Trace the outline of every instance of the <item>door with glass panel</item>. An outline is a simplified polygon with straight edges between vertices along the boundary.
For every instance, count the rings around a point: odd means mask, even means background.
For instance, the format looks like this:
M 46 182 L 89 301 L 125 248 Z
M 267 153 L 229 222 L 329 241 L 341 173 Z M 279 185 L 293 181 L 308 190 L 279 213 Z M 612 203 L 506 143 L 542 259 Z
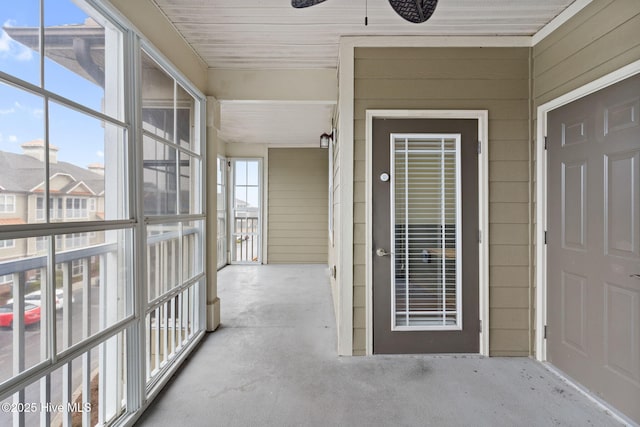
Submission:
M 232 188 L 231 203 L 231 263 L 261 263 L 261 163 L 261 159 L 231 159 Z
M 373 123 L 372 203 L 373 229 L 373 338 L 373 353 L 475 353 L 479 352 L 478 208 L 477 120 L 457 119 L 375 119 Z

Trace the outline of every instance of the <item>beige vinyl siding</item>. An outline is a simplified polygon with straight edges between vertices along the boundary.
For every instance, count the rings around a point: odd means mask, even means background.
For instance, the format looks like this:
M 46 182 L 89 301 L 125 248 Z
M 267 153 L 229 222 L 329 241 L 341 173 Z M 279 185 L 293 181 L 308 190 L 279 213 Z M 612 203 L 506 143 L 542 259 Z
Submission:
M 328 263 L 331 272 L 330 279 L 332 290 L 332 294 L 336 317 L 336 324 L 340 324 L 340 312 L 338 309 L 339 290 L 337 286 L 337 280 L 336 276 L 338 268 L 341 268 L 340 263 L 339 250 L 341 242 L 340 234 L 339 230 L 341 225 L 340 210 L 340 145 L 336 143 L 333 148 L 333 187 L 331 191 L 333 192 L 333 203 L 331 208 L 333 215 L 333 227 L 332 240 L 329 240 L 328 255 Z
M 269 206 L 268 211 L 268 249 L 269 263 L 327 263 L 328 255 L 328 150 L 316 148 L 269 148 L 268 189 Z
M 487 109 L 489 113 L 489 142 L 490 210 L 489 217 L 490 275 L 490 355 L 526 356 L 530 354 L 529 336 L 530 240 L 529 163 L 530 159 L 529 108 L 529 93 L 530 48 L 357 48 L 355 53 L 354 196 L 354 354 L 365 354 L 365 268 L 365 222 L 366 202 L 364 198 L 365 148 L 365 113 L 367 109 Z
M 533 102 L 532 129 L 535 135 L 537 118 L 536 115 L 537 107 L 629 64 L 640 59 L 640 0 L 594 0 L 592 3 L 533 48 Z M 536 195 L 536 178 L 534 174 L 532 185 L 532 194 Z M 533 172 L 535 169 L 535 145 L 532 145 Z M 535 269 L 532 269 L 532 283 L 536 284 Z M 532 241 L 535 245 L 535 226 L 532 230 Z M 530 317 L 535 320 L 535 306 Z M 535 199 L 531 209 L 535 214 Z M 532 336 L 532 346 L 535 339 L 535 330 Z M 531 296 L 535 303 L 535 289 Z M 531 259 L 534 266 L 536 259 Z

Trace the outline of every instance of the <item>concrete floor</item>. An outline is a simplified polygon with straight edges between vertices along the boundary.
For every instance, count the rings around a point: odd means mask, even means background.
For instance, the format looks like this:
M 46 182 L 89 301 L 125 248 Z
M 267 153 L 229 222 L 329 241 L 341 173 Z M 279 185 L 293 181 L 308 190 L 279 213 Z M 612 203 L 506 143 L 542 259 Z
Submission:
M 230 266 L 218 272 L 223 327 L 208 336 L 138 423 L 143 426 L 453 426 L 619 426 L 618 422 L 597 406 L 535 361 L 525 358 L 487 358 L 472 356 L 398 356 L 336 357 L 336 335 L 327 266 Z

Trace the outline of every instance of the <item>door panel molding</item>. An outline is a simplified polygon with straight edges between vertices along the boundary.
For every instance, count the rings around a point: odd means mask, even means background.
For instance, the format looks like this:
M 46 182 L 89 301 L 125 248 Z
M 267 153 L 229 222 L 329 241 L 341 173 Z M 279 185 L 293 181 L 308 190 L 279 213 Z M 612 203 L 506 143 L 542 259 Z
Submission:
M 579 100 L 622 81 L 640 74 L 640 61 L 636 61 L 553 100 L 537 107 L 536 146 L 536 221 L 535 226 L 536 262 L 535 267 L 536 281 L 535 356 L 538 361 L 545 362 L 547 368 L 558 375 L 599 406 L 608 411 L 622 423 L 634 425 L 633 421 L 589 390 L 583 385 L 555 367 L 549 359 L 546 335 L 546 326 L 548 322 L 548 297 L 547 278 L 548 272 L 547 247 L 545 240 L 548 223 L 547 211 L 549 210 L 547 189 L 549 181 L 547 172 L 549 161 L 545 147 L 549 113 L 553 110 Z M 622 309 L 631 303 L 628 295 L 621 297 L 620 288 L 605 280 L 604 285 L 606 291 L 605 300 L 604 327 L 607 327 L 608 316 L 614 313 L 618 316 L 631 316 L 631 311 Z M 636 366 L 628 365 L 626 356 L 604 354 L 605 368 L 617 373 L 623 372 L 633 378 L 631 382 L 636 381 L 640 371 Z M 610 127 L 613 131 L 621 131 L 632 126 L 619 120 Z M 617 110 L 623 110 L 628 103 L 624 102 L 616 106 Z M 616 311 L 609 308 L 612 304 L 617 306 Z M 618 343 L 630 341 L 618 338 Z M 614 337 L 605 335 L 606 339 Z M 605 184 L 606 177 L 602 176 Z
M 489 356 L 489 256 L 488 233 L 489 226 L 488 219 L 489 210 L 488 137 L 488 110 L 367 110 L 366 114 L 365 175 L 366 207 L 365 228 L 366 232 L 365 241 L 365 253 L 369 254 L 373 252 L 372 220 L 372 161 L 373 119 L 400 119 L 404 118 L 427 119 L 474 119 L 478 121 L 478 138 L 481 142 L 481 148 L 478 158 L 478 224 L 480 232 L 479 255 L 479 307 L 480 321 L 483 326 L 480 335 L 480 345 L 479 354 Z M 366 355 L 373 355 L 373 265 L 371 256 L 367 256 L 365 260 L 366 334 Z
M 547 114 L 552 110 L 577 100 L 640 73 L 640 60 L 632 63 L 551 101 L 537 107 L 536 150 L 536 233 L 535 237 L 536 247 L 536 262 L 535 266 L 536 282 L 536 323 L 535 356 L 537 360 L 543 362 L 547 361 L 547 355 L 546 340 L 543 333 L 538 333 L 544 330 L 547 323 L 547 254 L 545 242 L 545 231 L 547 227 L 547 158 L 545 148 L 545 137 L 547 133 Z

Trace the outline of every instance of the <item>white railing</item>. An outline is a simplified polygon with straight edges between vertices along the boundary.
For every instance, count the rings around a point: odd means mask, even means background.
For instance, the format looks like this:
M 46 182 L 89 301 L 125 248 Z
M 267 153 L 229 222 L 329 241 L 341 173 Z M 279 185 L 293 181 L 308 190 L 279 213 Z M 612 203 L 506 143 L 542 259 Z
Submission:
M 122 272 L 114 274 L 114 269 L 122 268 L 121 259 L 131 257 L 121 244 L 109 243 L 55 253 L 55 279 L 57 295 L 52 296 L 48 256 L 44 255 L 0 262 L 0 276 L 13 277 L 12 281 L 3 285 L 10 291 L 0 298 L 0 305 L 6 304 L 10 298 L 14 300 L 12 328 L 0 328 L 0 360 L 7 361 L 0 364 L 0 402 L 16 408 L 38 407 L 34 413 L 28 410 L 0 412 L 0 425 L 103 425 L 123 414 L 126 409 L 127 351 L 137 351 L 126 346 L 127 326 L 134 325 L 132 284 L 113 282 L 123 280 Z M 193 340 L 202 328 L 199 321 L 200 291 L 204 278 L 202 258 L 198 256 L 204 237 L 202 228 L 184 226 L 182 230 L 148 236 L 147 243 L 147 279 L 148 301 L 141 320 L 145 322 L 146 338 L 146 386 L 151 388 L 171 364 Z M 42 293 L 40 325 L 24 325 L 25 296 L 35 289 Z M 82 274 L 74 276 L 72 270 L 80 265 Z M 55 303 L 45 304 L 47 297 Z

